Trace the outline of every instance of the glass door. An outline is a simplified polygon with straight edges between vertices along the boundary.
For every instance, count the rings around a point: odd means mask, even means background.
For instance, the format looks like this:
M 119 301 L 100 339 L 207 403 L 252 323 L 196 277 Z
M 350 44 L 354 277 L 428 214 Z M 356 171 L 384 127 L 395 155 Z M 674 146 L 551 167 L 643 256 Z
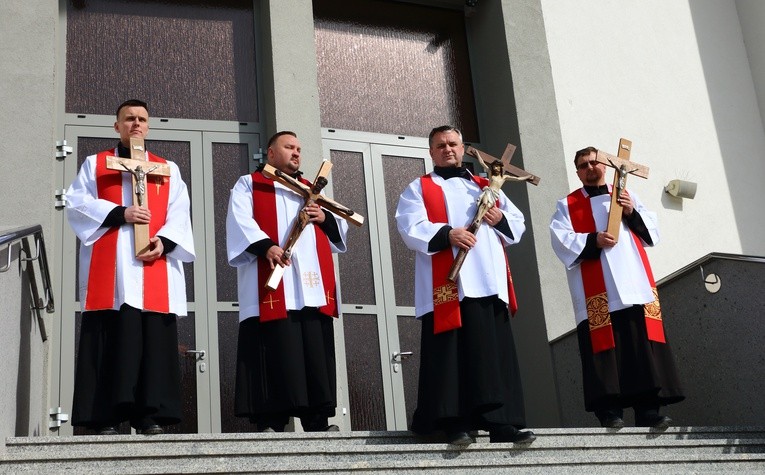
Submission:
M 414 253 L 406 248 L 398 234 L 394 217 L 399 195 L 410 182 L 431 169 L 426 140 L 414 140 L 412 145 L 402 146 L 395 143 L 398 138 L 373 134 L 340 133 L 331 131 L 325 133 L 324 156 L 333 162 L 333 189 L 334 199 L 366 216 L 365 226 L 349 230 L 348 251 L 338 257 L 342 295 L 343 329 L 351 430 L 406 430 L 415 406 L 419 363 L 419 324 L 414 317 Z M 378 143 L 385 140 L 394 144 Z

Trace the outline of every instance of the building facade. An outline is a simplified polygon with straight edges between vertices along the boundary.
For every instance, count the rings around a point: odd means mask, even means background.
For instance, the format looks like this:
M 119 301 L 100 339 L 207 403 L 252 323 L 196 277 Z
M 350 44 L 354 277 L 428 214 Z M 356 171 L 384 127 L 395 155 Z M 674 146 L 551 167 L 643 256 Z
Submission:
M 431 169 L 426 137 L 431 127 L 454 122 L 477 148 L 499 156 L 509 141 L 519 147 L 512 162 L 543 178 L 538 187 L 510 183 L 505 191 L 527 216 L 527 234 L 508 254 L 521 307 L 513 322 L 523 379 L 529 425 L 550 428 L 566 423 L 563 386 L 552 355 L 555 344 L 575 327 L 564 270 L 550 248 L 548 226 L 556 200 L 578 186 L 573 164 L 573 151 L 591 145 L 614 154 L 621 136 L 633 141 L 632 159 L 651 168 L 648 180 L 631 178 L 629 185 L 659 217 L 663 239 L 649 254 L 658 280 L 711 252 L 765 255 L 759 207 L 765 192 L 759 184 L 765 177 L 765 46 L 759 26 L 765 18 L 765 7 L 755 0 L 634 2 L 607 0 L 562 3 L 551 0 L 313 1 L 303 0 L 149 1 L 32 0 L 0 4 L 4 44 L 0 46 L 0 103 L 5 119 L 0 134 L 4 164 L 0 179 L 0 226 L 43 224 L 52 265 L 57 312 L 45 317 L 51 338 L 30 357 L 19 343 L 19 305 L 0 304 L 10 316 L 1 320 L 0 343 L 17 355 L 4 361 L 3 373 L 18 376 L 0 390 L 2 435 L 47 434 L 47 407 L 70 408 L 79 310 L 75 285 L 77 243 L 56 203 L 55 193 L 69 186 L 84 156 L 115 144 L 113 109 L 126 97 L 148 100 L 152 115 L 148 149 L 177 162 L 191 190 L 197 262 L 187 268 L 190 316 L 182 321 L 179 353 L 189 408 L 181 432 L 232 432 L 250 429 L 231 415 L 236 331 L 235 273 L 225 264 L 223 222 L 229 190 L 238 176 L 255 169 L 267 137 L 276 130 L 293 129 L 302 140 L 305 172 L 310 176 L 324 158 L 335 163 L 330 185 L 333 197 L 368 217 L 364 228 L 351 230 L 348 254 L 338 257 L 343 316 L 336 326 L 340 391 L 337 423 L 345 430 L 404 430 L 416 395 L 419 325 L 413 318 L 412 257 L 399 240 L 392 217 L 398 195 L 409 180 Z M 674 178 L 698 184 L 694 200 L 671 197 L 663 189 Z M 1 277 L 0 302 L 20 300 L 11 278 Z M 18 394 L 39 393 L 23 421 L 17 416 Z M 40 375 L 20 374 L 25 367 L 40 368 Z M 58 432 L 73 433 L 66 424 Z

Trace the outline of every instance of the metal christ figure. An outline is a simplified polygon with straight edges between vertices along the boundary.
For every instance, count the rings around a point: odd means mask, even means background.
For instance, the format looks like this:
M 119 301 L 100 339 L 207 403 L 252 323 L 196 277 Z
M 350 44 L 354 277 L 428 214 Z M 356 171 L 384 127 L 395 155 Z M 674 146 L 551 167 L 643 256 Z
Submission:
M 484 188 L 477 201 L 478 208 L 475 216 L 473 220 L 467 228 L 471 233 L 475 234 L 481 225 L 486 212 L 494 206 L 499 198 L 501 188 L 506 181 L 532 181 L 534 176 L 530 174 L 522 176 L 515 176 L 504 173 L 504 168 L 503 164 L 500 160 L 496 160 L 487 165 L 482 158 L 480 153 L 476 149 L 474 154 L 483 168 L 489 173 L 489 185 Z M 465 249 L 460 249 L 457 254 L 448 275 L 450 281 L 455 282 L 468 251 Z
M 640 168 L 633 168 L 632 170 L 628 170 L 625 164 L 621 164 L 621 166 L 617 166 L 609 157 L 607 157 L 612 166 L 615 170 L 618 175 L 615 188 L 615 194 L 618 198 L 626 187 L 626 179 L 627 175 L 634 172 Z
M 134 192 L 136 196 L 137 206 L 144 206 L 144 198 L 146 191 L 146 176 L 159 167 L 159 164 L 145 171 L 142 169 L 141 165 L 137 165 L 135 169 L 132 169 L 123 163 L 120 163 L 123 167 L 135 177 L 136 186 Z

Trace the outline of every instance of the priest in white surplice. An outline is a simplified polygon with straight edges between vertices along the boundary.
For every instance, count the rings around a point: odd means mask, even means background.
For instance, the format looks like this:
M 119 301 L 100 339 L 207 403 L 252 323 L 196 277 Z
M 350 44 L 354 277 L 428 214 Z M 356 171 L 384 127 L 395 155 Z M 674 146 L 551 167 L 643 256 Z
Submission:
M 180 373 L 178 365 L 177 317 L 187 314 L 185 282 L 182 264 L 195 260 L 189 209 L 189 195 L 176 164 L 149 153 L 148 160 L 168 164 L 171 175 L 149 178 L 148 209 L 133 205 L 132 174 L 106 168 L 106 156 L 130 157 L 130 137 L 144 138 L 148 132 L 148 112 L 146 104 L 132 99 L 119 106 L 114 128 L 121 135 L 118 147 L 86 158 L 67 194 L 67 219 L 80 241 L 79 294 L 83 312 L 76 371 L 72 420 L 73 426 L 83 426 L 104 435 L 117 434 L 115 426 L 124 421 L 146 434 L 163 433 L 161 426 L 178 423 L 181 419 Z M 133 223 L 149 224 L 151 250 L 135 258 Z
M 465 228 L 474 218 L 482 189 L 489 185 L 488 180 L 473 175 L 461 164 L 465 150 L 460 131 L 451 126 L 434 128 L 429 135 L 430 154 L 434 163 L 434 172 L 412 181 L 400 196 L 396 216 L 399 233 L 408 247 L 416 252 L 415 269 L 415 311 L 422 324 L 418 400 L 411 429 L 422 435 L 439 429 L 446 433 L 448 442 L 464 446 L 473 442 L 468 432 L 480 429 L 489 430 L 491 442 L 531 442 L 535 437 L 531 431 L 520 431 L 525 425 L 525 412 L 520 378 L 509 315 L 516 307 L 505 247 L 519 241 L 525 229 L 524 216 L 502 192 L 496 205 L 487 212 L 482 225 L 474 235 Z M 469 249 L 456 284 L 449 282 L 446 277 L 459 248 Z
M 597 150 L 591 146 L 576 152 L 574 161 L 578 177 L 584 185 L 559 201 L 550 226 L 553 249 L 565 266 L 574 307 L 583 373 L 585 409 L 596 414 L 602 426 L 610 428 L 623 428 L 623 407 L 634 407 L 636 425 L 662 429 L 669 426 L 671 418 L 659 414 L 659 407 L 684 400 L 669 344 L 666 339 L 656 287 L 644 247 L 655 245 L 659 239 L 656 215 L 645 208 L 636 194 L 623 191 L 618 199 L 623 208 L 619 241 L 606 231 L 608 219 L 611 196 L 605 181 L 606 166 L 596 161 Z
M 240 177 L 231 192 L 227 218 L 227 253 L 229 262 L 238 272 L 239 320 L 235 399 L 235 415 L 249 419 L 261 431 L 283 431 L 290 417 L 299 417 L 305 431 L 336 431 L 339 427 L 327 424 L 336 407 L 336 380 L 333 318 L 338 316 L 339 303 L 337 297 L 332 253 L 346 251 L 347 222 L 313 203 L 307 204 L 302 196 L 270 178 L 259 171 Z M 296 179 L 300 179 L 301 146 L 294 132 L 283 131 L 276 134 L 268 141 L 267 163 Z M 309 221 L 293 248 L 290 259 L 284 259 L 282 247 L 300 211 L 305 208 Z M 276 290 L 268 292 L 264 284 L 276 265 L 286 266 L 284 275 Z

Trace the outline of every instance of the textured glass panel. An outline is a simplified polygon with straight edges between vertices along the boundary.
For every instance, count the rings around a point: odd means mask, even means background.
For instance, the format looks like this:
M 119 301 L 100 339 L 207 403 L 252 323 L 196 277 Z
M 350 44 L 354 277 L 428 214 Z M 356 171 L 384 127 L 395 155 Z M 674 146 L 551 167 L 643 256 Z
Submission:
M 360 227 L 350 225 L 348 234 L 347 251 L 339 255 L 339 271 L 343 302 L 347 304 L 359 304 L 372 305 L 376 304 L 372 264 L 369 226 L 366 224 Z M 368 211 L 366 197 L 365 178 L 363 166 L 363 153 L 333 150 L 331 152 L 333 188 L 333 196 L 336 201 L 350 208 L 363 216 L 368 217 Z
M 178 165 L 182 178 L 188 187 L 189 195 L 194 199 L 192 194 L 190 146 L 188 142 L 146 140 L 146 149 L 152 153 L 172 161 Z M 105 150 L 114 149 L 120 140 L 113 138 L 102 138 L 78 137 L 78 170 L 87 157 Z M 187 296 L 187 301 L 194 302 L 194 284 L 193 263 L 183 263 Z M 77 243 L 77 259 L 75 279 L 75 300 L 79 301 L 78 279 L 76 277 L 79 273 L 79 256 L 80 242 L 78 238 Z
M 462 129 L 466 141 L 477 141 L 478 134 L 463 12 L 401 3 L 364 0 L 340 2 L 333 0 L 314 0 L 314 18 L 322 126 L 336 128 L 412 136 L 427 136 L 433 126 L 452 124 Z
M 214 217 L 215 229 L 215 240 L 217 299 L 221 301 L 237 302 L 237 270 L 228 264 L 226 252 L 226 216 L 230 192 L 239 177 L 249 173 L 249 168 L 248 148 L 247 144 L 213 143 L 212 148 Z
M 197 387 L 196 379 L 197 367 L 196 355 L 186 354 L 186 350 L 200 350 L 196 347 L 195 328 L 195 312 L 189 312 L 188 316 L 177 319 L 178 333 L 178 353 L 181 376 L 182 420 L 180 424 L 166 427 L 165 432 L 170 433 L 198 433 Z
M 398 232 L 395 219 L 395 212 L 400 195 L 412 180 L 425 174 L 424 161 L 418 158 L 382 155 L 383 164 L 387 213 L 391 245 L 391 253 L 394 281 L 394 286 L 397 306 L 414 306 L 414 278 L 415 252 L 406 247 Z
M 384 394 L 379 349 L 379 340 L 376 315 L 345 314 L 343 318 L 343 325 L 346 349 L 346 358 L 351 416 L 352 431 L 366 430 L 386 430 Z
M 234 400 L 236 376 L 236 360 L 239 323 L 238 318 L 238 312 L 218 312 L 218 341 L 219 353 L 221 424 L 223 433 L 234 433 L 255 432 L 255 426 L 251 424 L 247 418 L 242 418 L 234 416 Z
M 191 119 L 258 121 L 255 64 L 254 14 L 252 0 L 165 0 L 161 1 L 135 0 L 67 0 L 66 111 L 70 113 L 99 114 L 113 115 L 118 104 L 131 97 L 147 101 L 153 116 Z
M 411 427 L 413 413 L 416 408 L 418 389 L 419 370 L 421 358 L 420 355 L 420 348 L 421 322 L 412 316 L 397 316 L 399 336 L 399 347 L 401 352 L 411 351 L 413 354 L 402 362 L 405 401 L 406 407 L 407 423 L 407 427 Z
M 181 376 L 182 422 L 173 426 L 164 426 L 166 433 L 196 433 L 198 429 L 196 378 L 196 362 L 194 356 L 184 354 L 186 350 L 195 348 L 195 313 L 190 311 L 187 317 L 179 318 L 177 322 L 178 332 L 178 353 Z M 82 312 L 75 312 L 75 359 L 74 366 L 76 369 L 82 320 Z M 73 435 L 91 435 L 94 433 L 83 427 L 73 427 Z M 119 434 L 131 434 L 131 428 L 127 421 L 117 427 Z

